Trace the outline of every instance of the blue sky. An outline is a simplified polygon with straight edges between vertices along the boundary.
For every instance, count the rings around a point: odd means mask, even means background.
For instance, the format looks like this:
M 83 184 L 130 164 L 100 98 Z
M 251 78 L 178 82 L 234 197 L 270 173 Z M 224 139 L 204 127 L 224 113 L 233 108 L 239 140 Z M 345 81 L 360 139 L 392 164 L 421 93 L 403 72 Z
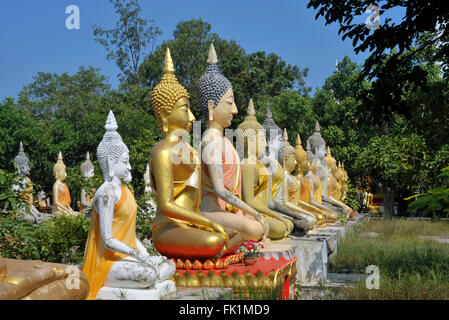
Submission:
M 263 51 L 275 53 L 284 59 L 287 63 L 310 68 L 306 84 L 314 89 L 322 85 L 324 81 L 335 69 L 336 59 L 340 60 L 346 55 L 360 64 L 367 57 L 367 53 L 355 55 L 351 41 L 347 40 L 343 42 L 338 34 L 338 25 L 325 26 L 323 17 L 315 21 L 315 11 L 306 7 L 307 0 L 229 0 L 223 1 L 207 0 L 140 0 L 143 17 L 153 19 L 163 33 L 158 42 L 170 38 L 177 22 L 194 18 L 200 18 L 212 24 L 212 31 L 218 33 L 223 39 L 235 39 L 248 52 Z M 23 86 L 32 82 L 34 75 L 40 71 L 60 74 L 64 72 L 75 73 L 81 65 L 99 67 L 102 74 L 106 75 L 113 88 L 117 87 L 119 70 L 112 61 L 106 60 L 106 52 L 102 46 L 94 41 L 92 27 L 96 25 L 109 28 L 114 26 L 117 18 L 112 6 L 107 0 L 22 0 L 2 2 L 0 13 L 0 101 L 7 97 L 16 97 Z M 68 16 L 65 12 L 67 5 L 77 5 L 80 10 L 80 30 L 66 30 L 65 22 Z M 365 14 L 354 21 L 364 21 L 369 15 Z

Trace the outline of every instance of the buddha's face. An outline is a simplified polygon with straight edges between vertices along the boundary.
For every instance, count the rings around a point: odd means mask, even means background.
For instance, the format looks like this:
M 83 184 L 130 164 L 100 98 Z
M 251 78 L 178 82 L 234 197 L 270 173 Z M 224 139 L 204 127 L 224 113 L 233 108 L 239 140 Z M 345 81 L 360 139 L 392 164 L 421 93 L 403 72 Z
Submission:
M 113 174 L 122 181 L 130 181 L 131 175 L 131 167 L 129 161 L 129 152 L 125 150 L 120 156 L 115 164 L 113 164 Z
M 280 150 L 283 144 L 283 139 L 282 134 L 278 132 L 279 133 L 275 136 L 272 136 L 269 142 L 269 146 L 270 152 L 272 152 L 276 154 L 279 153 Z
M 238 110 L 234 99 L 234 95 L 231 87 L 222 97 L 216 107 L 211 99 L 208 104 L 209 112 L 209 121 L 214 122 L 223 128 L 227 128 L 231 125 L 234 115 L 238 114 Z
M 89 169 L 85 171 L 82 173 L 84 178 L 87 179 L 88 179 L 94 176 L 94 168 L 89 168 Z
M 167 132 L 177 130 L 184 130 L 190 133 L 193 123 L 196 119 L 190 109 L 190 103 L 187 98 L 182 98 L 177 101 L 173 107 L 171 112 L 166 118 L 167 128 Z
M 292 154 L 287 157 L 283 158 L 284 167 L 287 172 L 290 173 L 295 169 L 297 163 L 294 154 Z
M 64 181 L 67 176 L 66 169 L 64 168 L 62 168 L 58 170 L 57 169 L 55 177 L 57 180 Z
M 18 165 L 18 171 L 19 175 L 24 175 L 22 176 L 28 175 L 28 174 L 30 170 L 29 164 L 25 162 L 24 162 Z
M 257 133 L 256 138 L 256 154 L 258 159 L 262 158 L 264 155 L 266 151 L 267 145 L 267 143 L 264 131 L 263 130 L 259 130 Z
M 307 159 L 303 159 L 301 160 L 297 160 L 297 168 L 298 172 L 305 172 L 309 170 L 309 161 Z
M 315 155 L 321 160 L 323 160 L 325 158 L 326 154 L 326 146 L 323 144 L 319 146 L 316 150 L 316 151 Z

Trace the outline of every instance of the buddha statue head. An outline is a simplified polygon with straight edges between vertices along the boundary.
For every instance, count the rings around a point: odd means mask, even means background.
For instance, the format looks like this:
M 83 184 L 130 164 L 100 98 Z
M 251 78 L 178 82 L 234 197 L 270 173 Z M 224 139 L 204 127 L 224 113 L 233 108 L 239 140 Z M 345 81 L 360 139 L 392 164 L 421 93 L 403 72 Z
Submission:
M 325 158 L 326 154 L 326 145 L 324 140 L 321 135 L 320 130 L 319 122 L 317 120 L 314 133 L 309 138 L 307 141 L 310 143 L 311 151 L 317 156 L 319 160 L 323 160 Z
M 220 128 L 226 128 L 230 126 L 234 115 L 239 112 L 235 103 L 232 86 L 229 80 L 223 75 L 218 65 L 218 59 L 213 44 L 211 44 L 209 51 L 207 63 L 209 64 L 204 73 L 198 81 L 198 97 L 203 116 L 209 124 L 213 123 Z
M 160 82 L 153 90 L 151 94 L 151 99 L 152 107 L 161 131 L 164 135 L 172 131 L 179 130 L 180 136 L 189 133 L 192 128 L 192 124 L 195 118 L 190 110 L 189 94 L 185 88 L 181 85 L 179 83 L 174 73 L 175 71 L 169 48 L 167 48 L 165 58 L 162 77 Z
M 124 144 L 120 135 L 117 131 L 118 127 L 116 120 L 112 111 L 110 111 L 108 115 L 105 127 L 106 131 L 101 142 L 100 143 L 97 148 L 97 155 L 105 180 L 109 182 L 115 177 L 122 181 L 131 181 L 131 172 L 130 174 L 131 167 L 129 161 L 129 151 L 126 145 Z
M 64 181 L 67 176 L 66 169 L 66 167 L 63 161 L 63 159 L 61 151 L 60 151 L 58 155 L 58 159 L 56 163 L 53 168 L 53 174 L 56 180 L 62 182 Z
M 20 142 L 19 152 L 17 156 L 14 159 L 15 164 L 16 164 L 19 175 L 25 176 L 29 174 L 30 168 L 30 162 L 24 151 L 22 142 Z
M 296 152 L 295 148 L 294 148 L 289 144 L 287 131 L 288 130 L 284 129 L 284 139 L 283 144 L 280 151 L 280 162 L 281 164 L 288 173 L 291 173 L 295 168 L 297 163 L 295 158 Z
M 274 121 L 271 109 L 268 103 L 266 109 L 266 117 L 264 121 L 263 126 L 266 132 L 266 137 L 268 144 L 270 153 L 275 153 L 273 154 L 278 155 L 283 143 L 283 138 L 282 131 L 277 125 Z
M 303 148 L 301 139 L 299 134 L 298 133 L 297 137 L 295 149 L 295 156 L 297 163 L 297 165 L 296 170 L 298 174 L 309 170 L 309 164 L 307 152 Z
M 248 113 L 243 122 L 238 126 L 237 131 L 238 146 L 241 146 L 237 149 L 242 149 L 243 146 L 243 150 L 239 150 L 240 156 L 241 157 L 247 158 L 249 154 L 256 155 L 257 158 L 261 158 L 265 153 L 267 146 L 264 127 L 257 121 L 253 100 L 251 98 L 248 107 Z
M 81 173 L 85 179 L 87 179 L 91 178 L 94 174 L 94 166 L 91 160 L 90 159 L 90 155 L 88 151 L 86 155 L 86 160 L 81 164 L 80 169 Z
M 327 149 L 326 158 L 325 156 L 324 161 L 328 167 L 331 171 L 334 176 L 334 178 L 336 174 L 338 169 L 336 159 L 332 156 L 331 151 L 329 146 Z

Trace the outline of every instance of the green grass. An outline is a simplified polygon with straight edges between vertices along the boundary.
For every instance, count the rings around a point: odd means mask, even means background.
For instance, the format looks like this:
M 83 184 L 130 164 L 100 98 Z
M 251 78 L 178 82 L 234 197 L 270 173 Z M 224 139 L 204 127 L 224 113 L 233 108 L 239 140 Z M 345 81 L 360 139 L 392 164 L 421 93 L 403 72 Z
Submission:
M 436 242 L 428 239 L 423 239 L 419 236 L 440 235 L 449 235 L 449 222 L 438 222 L 407 220 L 403 219 L 388 221 L 374 221 L 366 222 L 355 227 L 354 232 L 349 232 L 338 248 L 338 254 L 332 262 L 329 272 L 348 273 L 365 273 L 366 267 L 370 265 L 375 265 L 379 267 L 381 274 L 380 290 L 367 290 L 364 282 L 359 283 L 356 289 L 345 289 L 345 298 L 351 299 L 449 299 L 449 244 Z M 375 232 L 379 235 L 376 239 L 365 236 L 367 232 Z

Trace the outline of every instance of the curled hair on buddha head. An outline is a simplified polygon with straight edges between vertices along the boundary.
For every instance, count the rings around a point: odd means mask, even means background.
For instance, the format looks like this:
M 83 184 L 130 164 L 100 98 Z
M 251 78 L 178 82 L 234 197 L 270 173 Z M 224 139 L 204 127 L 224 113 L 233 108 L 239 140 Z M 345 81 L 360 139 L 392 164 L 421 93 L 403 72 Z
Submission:
M 268 143 L 270 143 L 270 142 L 273 137 L 274 136 L 279 134 L 282 135 L 282 130 L 277 125 L 274 121 L 271 109 L 269 104 L 267 104 L 266 109 L 266 117 L 263 123 L 263 126 L 266 131 L 266 138 Z
M 109 112 L 105 127 L 106 131 L 101 142 L 100 143 L 97 148 L 97 157 L 105 179 L 108 177 L 112 178 L 110 175 L 110 171 L 109 162 L 117 162 L 121 155 L 125 152 L 129 152 L 128 147 L 124 144 L 120 135 L 117 131 L 118 127 L 115 117 L 112 111 Z
M 320 126 L 318 120 L 316 122 L 315 131 L 307 140 L 310 145 L 312 152 L 315 153 L 317 148 L 318 148 L 321 146 L 326 146 L 326 144 L 324 140 L 321 135 L 320 130 Z
M 25 164 L 28 165 L 30 164 L 30 161 L 24 152 L 22 141 L 21 143 L 20 141 L 19 152 L 15 158 L 14 157 L 14 161 L 19 169 L 20 171 L 20 167 Z
M 175 71 L 169 47 L 166 51 L 163 70 L 163 75 L 159 84 L 155 86 L 151 94 L 151 101 L 153 110 L 160 129 L 162 132 L 164 129 L 164 120 L 172 111 L 172 109 L 176 102 L 182 98 L 189 99 L 189 95 L 186 89 L 181 85 L 179 83 L 174 73 Z
M 288 140 L 288 136 L 287 131 L 288 130 L 284 129 L 284 141 L 282 146 L 280 150 L 279 162 L 283 165 L 283 161 L 286 157 L 287 158 L 292 155 L 295 155 L 296 151 L 290 144 Z
M 253 101 L 254 100 L 250 99 L 247 116 L 246 116 L 244 121 L 237 127 L 236 133 L 239 145 L 243 146 L 243 150 L 238 150 L 241 158 L 247 157 L 249 154 L 249 147 L 254 147 L 248 144 L 250 140 L 253 144 L 257 143 L 257 134 L 260 132 L 265 134 L 264 128 L 257 120 Z
M 208 103 L 211 99 L 216 106 L 227 91 L 232 88 L 230 81 L 224 76 L 222 74 L 221 70 L 218 66 L 218 60 L 213 44 L 211 44 L 209 51 L 207 63 L 209 64 L 204 73 L 198 81 L 197 87 L 199 103 L 202 110 L 203 116 L 207 122 L 209 118 L 209 112 Z

